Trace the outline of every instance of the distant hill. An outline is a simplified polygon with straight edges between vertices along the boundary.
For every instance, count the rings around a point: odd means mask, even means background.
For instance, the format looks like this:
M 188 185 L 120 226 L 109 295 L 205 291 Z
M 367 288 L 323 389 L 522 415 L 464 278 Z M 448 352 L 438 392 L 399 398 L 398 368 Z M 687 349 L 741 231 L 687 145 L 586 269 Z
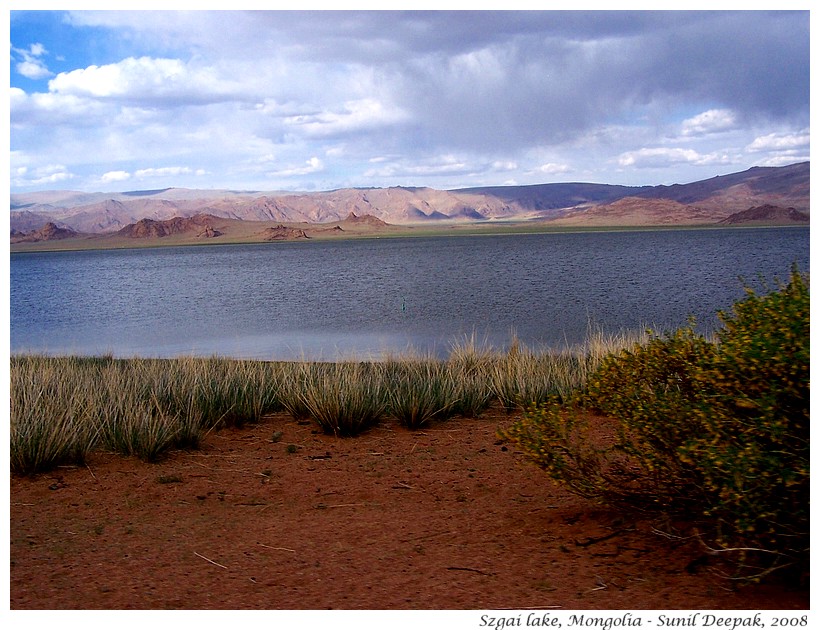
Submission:
M 767 205 L 753 207 L 746 210 L 734 213 L 718 223 L 729 225 L 746 224 L 781 224 L 785 225 L 792 224 L 808 224 L 810 219 L 808 214 L 800 212 L 791 207 L 787 208 L 765 204 Z
M 782 167 L 760 167 L 687 184 L 633 187 L 590 183 L 565 183 L 438 190 L 424 187 L 358 188 L 306 193 L 255 191 L 169 189 L 108 193 L 85 193 L 73 191 L 50 191 L 10 195 L 10 229 L 25 232 L 42 228 L 46 223 L 84 233 L 114 233 L 145 220 L 160 222 L 205 215 L 220 219 L 282 223 L 329 224 L 366 216 L 387 224 L 402 225 L 504 221 L 535 221 L 566 225 L 612 226 L 720 224 L 736 213 L 768 205 L 794 209 L 797 213 L 809 214 L 810 167 L 808 162 Z M 145 224 L 140 228 L 149 232 L 178 228 Z M 782 222 L 781 215 L 755 220 Z
M 149 219 L 142 219 L 119 230 L 116 235 L 134 238 L 160 238 L 172 235 L 193 232 L 198 236 L 210 238 L 218 237 L 222 233 L 213 228 L 213 224 L 220 221 L 220 217 L 204 214 L 191 217 L 175 217 L 171 219 L 160 221 Z
M 49 222 L 40 228 L 29 232 L 23 232 L 13 229 L 11 231 L 11 243 L 29 243 L 60 240 L 85 236 L 73 230 L 57 226 L 53 223 Z

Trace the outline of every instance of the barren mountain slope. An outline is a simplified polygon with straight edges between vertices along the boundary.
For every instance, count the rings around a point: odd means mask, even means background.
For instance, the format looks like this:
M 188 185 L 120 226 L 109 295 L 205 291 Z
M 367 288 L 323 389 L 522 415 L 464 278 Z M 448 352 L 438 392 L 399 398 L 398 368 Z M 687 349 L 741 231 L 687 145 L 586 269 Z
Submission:
M 355 188 L 309 193 L 218 191 L 171 189 L 108 194 L 49 191 L 11 195 L 11 228 L 20 231 L 36 229 L 49 222 L 81 232 L 114 232 L 143 219 L 164 220 L 207 213 L 215 216 L 250 221 L 273 221 L 285 223 L 330 223 L 344 220 L 350 213 L 373 216 L 389 224 L 419 224 L 445 221 L 463 223 L 492 220 L 525 221 L 534 219 L 555 220 L 556 225 L 686 225 L 718 222 L 737 212 L 768 204 L 794 208 L 802 213 L 809 210 L 809 166 L 808 162 L 784 167 L 753 168 L 746 171 L 687 184 L 635 187 L 574 183 L 444 190 L 411 187 Z

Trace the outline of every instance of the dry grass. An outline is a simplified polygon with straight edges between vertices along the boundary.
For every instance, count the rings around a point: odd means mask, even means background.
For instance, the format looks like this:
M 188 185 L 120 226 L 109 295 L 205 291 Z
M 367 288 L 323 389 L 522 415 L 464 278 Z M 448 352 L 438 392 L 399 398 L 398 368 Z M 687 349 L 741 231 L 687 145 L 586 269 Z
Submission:
M 328 433 L 343 436 L 359 434 L 388 413 L 412 430 L 453 415 L 477 417 L 497 398 L 507 409 L 522 408 L 581 386 L 607 353 L 632 345 L 641 335 L 606 336 L 592 333 L 585 345 L 559 352 L 534 352 L 515 341 L 508 352 L 493 351 L 471 336 L 454 345 L 447 360 L 405 355 L 378 362 L 346 362 L 334 363 L 242 361 L 218 358 L 140 359 L 115 359 L 111 357 L 54 357 L 22 355 L 11 356 L 11 412 L 10 435 L 11 470 L 25 475 L 68 463 L 82 463 L 89 452 L 100 448 L 155 461 L 168 448 L 195 448 L 207 431 L 224 426 L 256 422 L 265 413 L 285 409 L 298 419 L 310 418 Z

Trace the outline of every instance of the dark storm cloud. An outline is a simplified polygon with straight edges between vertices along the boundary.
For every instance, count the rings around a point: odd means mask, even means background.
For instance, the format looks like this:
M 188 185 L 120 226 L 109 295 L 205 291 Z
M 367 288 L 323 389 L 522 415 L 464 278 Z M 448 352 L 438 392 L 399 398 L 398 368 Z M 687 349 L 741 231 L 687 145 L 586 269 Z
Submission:
M 34 169 L 69 163 L 86 172 L 159 172 L 184 163 L 193 172 L 219 173 L 257 187 L 274 173 L 277 186 L 310 187 L 399 184 L 464 186 L 476 183 L 533 182 L 572 176 L 614 183 L 673 183 L 757 165 L 774 165 L 809 159 L 809 11 L 80 11 L 65 16 L 65 27 L 74 37 L 39 40 L 42 32 L 11 30 L 17 64 L 11 91 L 15 176 L 22 186 Z M 81 162 L 86 155 L 119 156 L 116 166 Z M 167 157 L 167 137 L 173 137 L 177 158 Z M 59 70 L 49 66 L 61 56 L 68 59 Z M 58 128 L 60 133 L 42 134 L 44 127 Z M 29 58 L 42 51 L 35 69 Z M 78 147 L 75 155 L 67 155 L 66 147 Z
M 416 113 L 436 140 L 450 140 L 473 145 L 482 141 L 513 144 L 524 141 L 561 142 L 604 120 L 616 121 L 642 111 L 663 118 L 667 113 L 683 107 L 731 108 L 742 118 L 786 119 L 807 124 L 809 96 L 808 23 L 805 14 L 683 14 L 679 16 L 638 14 L 548 15 L 515 34 L 503 38 L 490 31 L 452 55 L 453 46 L 427 53 L 400 64 L 401 104 Z
M 474 149 L 487 145 L 517 146 L 524 142 L 555 143 L 564 141 L 606 121 L 622 121 L 635 113 L 660 119 L 683 108 L 730 108 L 742 119 L 790 120 L 796 124 L 808 124 L 809 82 L 809 28 L 807 12 L 574 12 L 570 11 L 502 12 L 319 12 L 248 14 L 240 19 L 246 29 L 250 20 L 259 35 L 248 46 L 281 46 L 296 58 L 324 63 L 359 64 L 373 69 L 377 80 L 412 117 L 413 141 L 422 147 L 454 145 Z

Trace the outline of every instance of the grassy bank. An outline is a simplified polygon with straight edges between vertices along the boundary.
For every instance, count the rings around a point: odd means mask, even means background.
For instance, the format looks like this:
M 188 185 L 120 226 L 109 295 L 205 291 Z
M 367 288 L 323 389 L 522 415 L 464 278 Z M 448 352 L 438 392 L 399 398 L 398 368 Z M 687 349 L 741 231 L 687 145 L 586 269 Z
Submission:
M 112 357 L 56 357 L 17 355 L 11 357 L 10 461 L 12 471 L 28 475 L 63 464 L 82 464 L 90 452 L 102 449 L 153 461 L 169 448 L 195 448 L 209 431 L 259 420 L 266 412 L 287 411 L 297 418 L 311 419 L 327 433 L 343 436 L 356 435 L 387 415 L 411 429 L 456 415 L 476 417 L 496 399 L 509 411 L 540 403 L 553 394 L 563 394 L 584 383 L 607 353 L 632 344 L 635 337 L 594 334 L 580 347 L 560 352 L 534 352 L 515 342 L 508 352 L 500 353 L 483 348 L 472 338 L 455 345 L 447 360 L 405 354 L 379 362 L 271 362 L 209 358 L 152 359 L 116 359 Z

